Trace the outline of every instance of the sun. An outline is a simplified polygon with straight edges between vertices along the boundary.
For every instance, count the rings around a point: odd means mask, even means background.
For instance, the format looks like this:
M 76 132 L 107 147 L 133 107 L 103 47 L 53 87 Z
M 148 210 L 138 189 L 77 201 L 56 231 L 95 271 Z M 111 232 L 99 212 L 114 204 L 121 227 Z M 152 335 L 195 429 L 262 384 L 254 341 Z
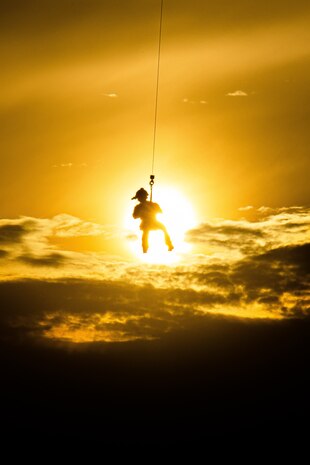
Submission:
M 132 213 L 135 203 L 131 202 L 126 213 L 125 220 L 125 227 L 130 233 L 130 239 L 128 243 L 131 251 L 135 256 L 140 258 L 144 262 L 158 264 L 172 264 L 180 260 L 182 255 L 189 252 L 191 247 L 184 239 L 186 231 L 194 227 L 196 223 L 194 211 L 189 201 L 176 189 L 167 187 L 161 187 L 153 193 L 153 202 L 158 203 L 163 211 L 163 213 L 157 215 L 158 220 L 162 222 L 166 227 L 174 245 L 174 251 L 168 252 L 164 239 L 163 231 L 151 231 L 149 237 L 149 251 L 144 255 L 141 247 L 141 237 L 142 233 L 139 228 L 140 220 L 133 220 Z

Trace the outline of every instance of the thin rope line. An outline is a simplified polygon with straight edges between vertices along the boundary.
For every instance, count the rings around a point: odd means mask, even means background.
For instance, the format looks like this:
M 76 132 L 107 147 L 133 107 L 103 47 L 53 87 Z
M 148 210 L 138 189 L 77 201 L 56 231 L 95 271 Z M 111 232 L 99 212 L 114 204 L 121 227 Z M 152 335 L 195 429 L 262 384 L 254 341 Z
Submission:
M 162 26 L 163 8 L 163 4 L 164 0 L 161 0 L 160 19 L 159 33 L 158 50 L 157 71 L 156 93 L 155 102 L 154 128 L 153 141 L 152 169 L 150 173 L 154 174 L 154 166 L 155 154 L 156 145 L 157 123 L 158 104 L 159 82 L 160 69 L 161 47 Z

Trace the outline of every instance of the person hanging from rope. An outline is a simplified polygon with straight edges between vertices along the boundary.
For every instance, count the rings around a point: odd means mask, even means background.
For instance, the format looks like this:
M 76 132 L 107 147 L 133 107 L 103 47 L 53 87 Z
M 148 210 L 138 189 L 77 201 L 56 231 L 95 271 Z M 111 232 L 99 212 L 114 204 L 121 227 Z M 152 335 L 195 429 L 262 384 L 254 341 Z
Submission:
M 132 200 L 137 199 L 140 203 L 135 206 L 133 213 L 133 218 L 137 219 L 137 217 L 141 219 L 140 229 L 142 230 L 142 245 L 143 253 L 147 253 L 149 246 L 148 239 L 150 230 L 163 230 L 165 238 L 165 242 L 168 247 L 168 251 L 172 251 L 174 248 L 169 235 L 166 228 L 162 223 L 157 220 L 156 216 L 158 213 L 162 213 L 160 206 L 156 203 L 146 200 L 149 194 L 144 188 L 140 188 L 136 193 Z

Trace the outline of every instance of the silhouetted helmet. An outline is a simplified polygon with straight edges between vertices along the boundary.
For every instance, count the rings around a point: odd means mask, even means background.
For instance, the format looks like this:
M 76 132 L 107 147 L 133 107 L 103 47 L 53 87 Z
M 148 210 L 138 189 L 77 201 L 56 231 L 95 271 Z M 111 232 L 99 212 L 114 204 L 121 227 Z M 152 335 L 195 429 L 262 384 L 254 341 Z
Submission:
M 145 198 L 147 198 L 149 194 L 148 193 L 144 188 L 140 188 L 136 193 L 134 197 L 133 196 L 131 200 L 137 199 L 139 200 Z

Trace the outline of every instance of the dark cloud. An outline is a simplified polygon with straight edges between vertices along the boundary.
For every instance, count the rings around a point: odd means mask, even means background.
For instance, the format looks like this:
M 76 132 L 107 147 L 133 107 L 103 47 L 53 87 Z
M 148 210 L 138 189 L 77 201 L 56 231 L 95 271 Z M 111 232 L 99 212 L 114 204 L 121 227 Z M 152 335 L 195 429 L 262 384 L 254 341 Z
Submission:
M 79 337 L 83 340 L 124 341 L 128 340 L 161 338 L 164 334 L 193 324 L 196 319 L 209 312 L 222 313 L 227 308 L 234 309 L 234 315 L 242 314 L 241 309 L 247 308 L 247 315 L 255 317 L 255 305 L 260 305 L 269 315 L 304 318 L 309 314 L 309 303 L 306 296 L 310 288 L 309 275 L 309 244 L 274 249 L 266 253 L 251 256 L 229 265 L 205 265 L 196 266 L 192 269 L 180 269 L 176 271 L 178 282 L 183 282 L 184 288 L 180 288 L 171 281 L 170 286 L 165 288 L 137 284 L 127 281 L 125 277 L 119 281 L 86 279 L 28 280 L 5 282 L 0 283 L 0 298 L 6 311 L 2 316 L 2 324 L 19 331 L 23 328 L 26 335 L 59 339 L 78 341 Z M 27 258 L 32 266 L 56 266 L 64 257 L 52 255 L 41 259 Z M 29 315 L 26 311 L 27 307 L 32 309 Z
M 307 297 L 310 287 L 310 244 L 306 244 L 286 246 L 272 249 L 262 253 L 254 254 L 227 264 L 219 266 L 204 264 L 196 266 L 194 271 L 188 273 L 184 279 L 188 282 L 209 289 L 209 292 L 222 297 L 223 308 L 227 305 L 234 305 L 238 315 L 238 307 L 248 306 L 249 315 L 254 312 L 255 304 L 262 304 L 266 310 L 284 316 L 306 316 L 310 310 L 310 303 Z
M 114 340 L 119 341 L 141 339 L 160 338 L 168 331 L 182 327 L 188 322 L 195 320 L 195 314 L 186 307 L 194 301 L 200 301 L 204 297 L 186 292 L 181 299 L 181 293 L 161 291 L 146 287 L 142 288 L 125 285 L 121 283 L 112 283 L 73 281 L 48 283 L 40 281 L 24 281 L 26 282 L 2 283 L 0 287 L 1 300 L 6 310 L 1 322 L 3 338 L 16 338 L 16 334 L 23 338 L 50 335 L 55 339 L 72 340 L 77 342 L 76 334 L 79 334 L 79 342 L 95 340 L 110 342 Z M 31 315 L 26 311 L 31 307 Z
M 228 289 L 234 289 L 234 285 L 231 279 L 230 274 L 230 268 L 227 266 L 225 270 L 221 271 L 209 271 L 209 267 L 203 266 L 197 268 L 196 272 L 190 275 L 192 280 L 200 284 L 210 286 L 214 288 L 223 289 L 227 290 Z
M 299 245 L 282 247 L 270 250 L 260 256 L 259 255 L 259 259 L 266 262 L 271 262 L 275 263 L 279 265 L 285 265 L 291 267 L 297 268 L 299 274 L 310 275 L 310 243 L 306 243 Z
M 71 280 L 54 281 L 28 280 L 4 282 L 0 283 L 0 298 L 6 311 L 2 316 L 2 324 L 16 328 L 24 328 L 25 336 L 35 334 L 41 337 L 47 331 L 65 324 L 68 334 L 80 330 L 88 330 L 92 328 L 94 338 L 104 330 L 107 339 L 109 334 L 117 339 L 122 340 L 140 338 L 144 339 L 160 337 L 168 331 L 179 328 L 196 319 L 195 306 L 221 304 L 226 300 L 222 295 L 205 291 L 199 292 L 189 289 L 157 289 L 151 286 L 136 286 L 123 282 L 109 282 L 90 280 Z M 31 314 L 27 313 L 27 308 L 31 308 Z
M 6 257 L 8 254 L 9 253 L 5 250 L 0 250 L 0 259 Z
M 66 261 L 66 257 L 62 254 L 54 252 L 55 253 L 52 253 L 40 256 L 37 256 L 29 254 L 24 254 L 17 257 L 17 260 L 26 264 L 33 266 L 40 266 L 57 267 L 61 265 Z
M 282 299 L 281 311 L 285 314 L 295 315 L 295 309 L 298 307 L 299 316 L 307 314 L 310 309 L 309 302 L 306 297 L 310 287 L 309 265 L 310 253 L 310 244 L 304 244 L 300 245 L 292 246 L 278 248 L 259 255 L 248 258 L 237 263 L 232 269 L 230 276 L 233 283 L 238 286 L 242 286 L 243 298 L 246 302 L 254 303 L 255 301 L 266 304 L 277 303 Z
M 22 224 L 5 224 L 0 226 L 0 244 L 9 244 L 21 242 L 24 236 L 28 233 L 28 227 Z
M 203 223 L 198 227 L 188 231 L 187 236 L 187 240 L 190 242 L 205 242 L 209 240 L 209 234 L 215 234 L 221 236 L 228 236 L 233 239 L 235 236 L 242 237 L 247 237 L 251 236 L 258 237 L 264 237 L 264 232 L 258 229 L 248 227 L 240 225 L 222 224 L 217 225 L 213 225 L 208 223 Z M 217 241 L 223 240 L 218 238 Z
M 61 215 L 49 220 L 25 219 L 23 224 L 2 225 L 3 237 L 7 240 L 22 241 L 23 250 L 13 254 L 14 248 L 10 249 L 10 260 L 5 261 L 5 249 L 1 263 L 14 268 L 9 277 L 13 281 L 1 283 L 2 300 L 7 310 L 3 315 L 3 324 L 28 335 L 76 341 L 104 340 L 109 342 L 159 338 L 168 333 L 191 324 L 197 318 L 210 313 L 249 317 L 304 318 L 309 314 L 309 278 L 310 246 L 303 231 L 287 226 L 293 224 L 307 224 L 307 210 L 295 207 L 294 211 L 282 209 L 256 222 L 219 220 L 205 224 L 189 232 L 188 236 L 207 245 L 211 255 L 191 256 L 191 264 L 184 261 L 174 266 L 138 264 L 116 260 L 103 260 L 99 254 L 63 253 L 52 247 L 46 240 L 54 224 L 57 232 L 65 230 L 65 234 L 76 235 L 81 233 L 103 231 L 102 226 L 83 222 L 77 218 Z M 16 276 L 16 261 L 30 267 L 21 267 L 20 274 Z M 36 277 L 36 279 L 20 280 L 18 276 Z M 44 273 L 43 267 L 50 268 L 48 278 Z M 31 314 L 26 315 L 24 308 L 32 308 Z M 29 232 L 29 238 L 23 235 Z M 69 279 L 65 276 L 77 277 Z
M 295 222 L 289 223 L 289 221 L 286 225 L 287 228 L 292 229 L 301 229 L 306 232 L 307 231 L 309 227 L 309 223 L 305 222 L 306 223 L 293 223 Z

